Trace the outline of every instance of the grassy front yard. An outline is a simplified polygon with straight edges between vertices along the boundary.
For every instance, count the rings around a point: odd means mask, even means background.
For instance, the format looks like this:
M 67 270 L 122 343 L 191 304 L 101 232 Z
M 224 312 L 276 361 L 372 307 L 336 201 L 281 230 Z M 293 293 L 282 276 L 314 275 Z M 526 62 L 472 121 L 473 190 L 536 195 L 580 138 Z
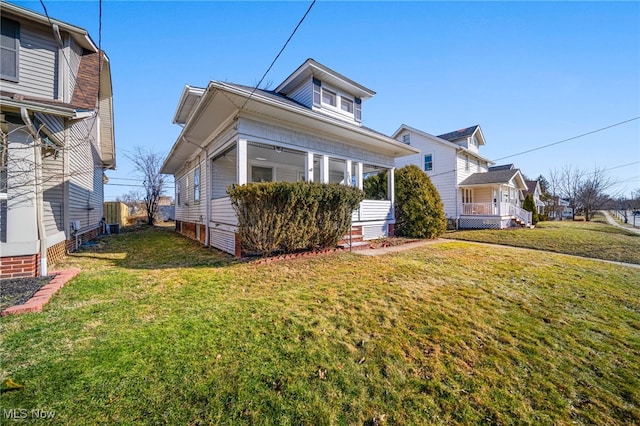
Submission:
M 1 375 L 27 387 L 2 394 L 2 408 L 53 410 L 58 424 L 120 423 L 163 424 L 439 424 L 450 423 L 607 424 L 640 422 L 640 275 L 636 269 L 550 254 L 533 256 L 528 252 L 451 242 L 380 257 L 343 253 L 262 265 L 239 263 L 201 248 L 196 244 L 161 228 L 106 238 L 104 245 L 70 258 L 65 266 L 81 266 L 85 271 L 63 289 L 41 313 L 2 318 Z
M 539 222 L 534 229 L 480 230 L 466 230 L 447 233 L 446 238 L 490 243 L 535 249 L 622 262 L 640 264 L 640 235 L 609 225 L 602 216 L 596 216 L 596 220 L 589 222 L 557 221 Z

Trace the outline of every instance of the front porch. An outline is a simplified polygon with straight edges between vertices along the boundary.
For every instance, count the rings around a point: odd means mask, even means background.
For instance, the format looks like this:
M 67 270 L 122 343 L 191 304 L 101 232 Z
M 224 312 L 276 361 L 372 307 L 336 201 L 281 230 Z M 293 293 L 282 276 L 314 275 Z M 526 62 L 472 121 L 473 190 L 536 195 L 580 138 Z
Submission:
M 507 202 L 486 202 L 484 203 L 462 203 L 462 211 L 458 223 L 458 227 L 462 229 L 502 229 L 517 226 L 530 226 L 532 222 L 532 214 L 518 206 Z
M 367 178 L 386 172 L 387 180 L 386 199 L 365 199 L 352 214 L 352 227 L 357 228 L 363 240 L 373 239 L 391 235 L 393 231 L 394 218 L 393 201 L 394 188 L 393 167 L 363 161 L 358 158 L 347 158 L 315 152 L 304 151 L 297 147 L 271 144 L 265 141 L 256 142 L 240 138 L 228 147 L 211 156 L 207 162 L 210 187 L 207 225 L 209 246 L 240 256 L 240 250 L 237 232 L 238 221 L 227 192 L 227 185 L 257 182 L 298 181 L 312 181 L 353 186 L 362 189 Z

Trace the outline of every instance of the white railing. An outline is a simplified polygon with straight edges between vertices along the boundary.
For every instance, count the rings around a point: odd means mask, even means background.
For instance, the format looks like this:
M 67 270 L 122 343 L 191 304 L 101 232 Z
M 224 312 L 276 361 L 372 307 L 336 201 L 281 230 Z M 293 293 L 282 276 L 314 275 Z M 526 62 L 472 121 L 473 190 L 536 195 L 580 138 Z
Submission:
M 519 207 L 515 205 L 509 204 L 509 214 L 514 217 L 518 219 L 526 224 L 531 224 L 532 222 L 532 213 Z
M 513 204 L 504 202 L 496 203 L 488 202 L 490 203 L 462 203 L 462 216 L 471 216 L 475 215 L 482 216 L 512 216 L 526 223 L 530 224 L 532 219 L 532 213 L 525 210 Z
M 225 224 L 235 226 L 237 226 L 238 222 L 237 218 L 236 213 L 232 205 L 229 197 L 222 197 L 224 198 L 211 199 L 211 221 L 213 222 Z
M 352 222 L 371 221 L 393 219 L 394 215 L 391 202 L 390 200 L 363 200 L 358 207 L 352 214 Z

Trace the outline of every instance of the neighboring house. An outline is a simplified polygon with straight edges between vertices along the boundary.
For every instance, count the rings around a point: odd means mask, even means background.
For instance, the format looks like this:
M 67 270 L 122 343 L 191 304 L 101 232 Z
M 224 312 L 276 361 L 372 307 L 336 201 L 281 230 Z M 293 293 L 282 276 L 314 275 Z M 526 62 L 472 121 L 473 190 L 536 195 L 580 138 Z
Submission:
M 104 170 L 115 168 L 115 155 L 110 64 L 105 52 L 100 52 L 85 30 L 2 1 L 1 90 L 2 171 L 0 182 L 0 278 L 35 276 L 46 273 L 47 265 L 56 262 L 69 250 L 74 250 L 80 243 L 97 235 L 103 213 L 103 188 Z
M 273 91 L 263 90 L 227 82 L 211 81 L 206 88 L 185 86 L 173 121 L 184 127 L 160 171 L 175 176 L 175 215 L 177 231 L 210 246 L 240 256 L 236 215 L 227 193 L 228 185 L 267 181 L 310 181 L 351 185 L 362 188 L 364 179 L 386 170 L 393 171 L 395 157 L 416 153 L 417 150 L 362 125 L 362 104 L 376 93 L 309 58 Z M 388 200 L 364 200 L 352 215 L 353 233 L 367 240 L 393 234 L 394 223 L 393 173 L 388 173 Z
M 395 139 L 420 150 L 418 154 L 397 158 L 395 164 L 398 169 L 410 164 L 416 164 L 428 175 L 440 194 L 444 207 L 445 215 L 460 228 L 504 228 L 517 225 L 530 225 L 532 216 L 521 208 L 523 197 L 521 192 L 527 188 L 520 172 L 511 165 L 490 167 L 491 161 L 480 155 L 479 150 L 486 143 L 481 128 L 477 125 L 437 136 L 403 124 L 393 135 Z
M 540 197 L 542 193 L 539 181 L 525 180 L 527 187 L 525 194 L 525 196 L 531 194 L 533 198 L 536 208 L 536 212 L 539 214 L 544 214 L 545 207 L 545 203 L 541 199 Z

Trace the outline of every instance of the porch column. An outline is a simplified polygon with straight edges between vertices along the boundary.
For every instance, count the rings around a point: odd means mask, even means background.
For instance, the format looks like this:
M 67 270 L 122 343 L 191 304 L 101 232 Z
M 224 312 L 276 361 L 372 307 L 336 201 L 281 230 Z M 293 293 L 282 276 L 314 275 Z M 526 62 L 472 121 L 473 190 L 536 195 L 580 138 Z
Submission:
M 344 179 L 346 187 L 347 186 L 352 186 L 352 161 L 348 159 L 345 162 Z
M 310 152 L 307 152 L 305 158 L 305 181 L 308 182 L 313 182 L 314 171 L 313 167 L 314 161 L 314 154 Z
M 356 168 L 356 184 L 358 188 L 362 190 L 363 188 L 363 163 L 361 162 L 357 162 Z
M 236 180 L 239 185 L 246 184 L 248 180 L 248 176 L 247 159 L 248 151 L 247 140 L 240 138 L 237 143 L 237 173 Z
M 500 217 L 502 214 L 501 209 L 503 197 L 502 188 L 500 187 L 498 191 L 498 197 L 499 195 L 498 202 L 498 206 L 497 213 Z
M 395 199 L 394 189 L 395 183 L 394 175 L 395 173 L 395 168 L 393 167 L 394 168 L 390 168 L 387 174 L 388 176 L 388 197 L 392 204 L 393 206 Z
M 322 183 L 329 183 L 329 157 L 326 155 L 322 155 L 321 162 L 321 168 L 320 179 Z

